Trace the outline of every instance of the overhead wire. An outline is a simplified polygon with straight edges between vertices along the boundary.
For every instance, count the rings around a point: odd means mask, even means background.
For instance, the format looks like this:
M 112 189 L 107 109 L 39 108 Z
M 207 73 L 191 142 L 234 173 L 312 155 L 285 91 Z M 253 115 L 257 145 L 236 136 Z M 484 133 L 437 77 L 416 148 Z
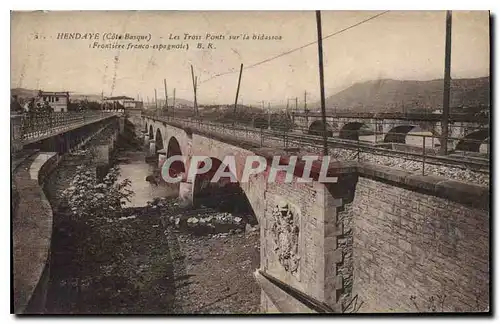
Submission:
M 242 69 L 247 70 L 258 66 L 284 56 L 300 50 L 312 45 L 317 44 L 317 40 L 279 54 L 269 58 L 247 66 Z M 322 41 L 329 38 L 340 34 L 374 19 L 375 19 L 389 12 L 389 10 L 387 10 L 372 16 L 335 32 L 326 36 L 322 37 Z M 201 84 L 212 80 L 218 77 L 230 74 L 236 73 L 238 71 L 229 71 L 214 75 L 206 80 L 199 82 Z

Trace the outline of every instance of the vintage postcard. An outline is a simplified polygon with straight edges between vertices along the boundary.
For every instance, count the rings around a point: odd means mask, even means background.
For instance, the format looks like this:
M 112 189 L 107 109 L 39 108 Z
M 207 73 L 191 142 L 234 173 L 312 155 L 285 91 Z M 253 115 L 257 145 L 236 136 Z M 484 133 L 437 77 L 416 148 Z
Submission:
M 11 132 L 12 314 L 286 314 L 309 313 L 375 314 L 416 313 L 490 314 L 490 176 L 491 172 L 490 101 L 490 13 L 486 11 L 15 11 L 11 12 Z

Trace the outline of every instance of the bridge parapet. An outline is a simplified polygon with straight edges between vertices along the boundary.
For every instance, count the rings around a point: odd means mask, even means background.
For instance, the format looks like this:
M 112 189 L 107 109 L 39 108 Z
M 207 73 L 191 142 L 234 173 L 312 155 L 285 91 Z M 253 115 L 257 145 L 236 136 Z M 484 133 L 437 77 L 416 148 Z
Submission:
M 96 111 L 98 112 L 56 112 L 48 114 L 37 114 L 11 115 L 11 139 L 14 149 L 21 147 L 24 144 L 35 141 L 41 138 L 47 137 L 62 131 L 90 124 L 112 116 L 116 116 L 117 112 Z
M 326 118 L 367 119 L 380 119 L 378 120 L 387 119 L 406 120 L 419 121 L 439 121 L 443 119 L 442 114 L 432 113 L 410 113 L 390 112 L 386 113 L 382 112 L 338 112 L 334 113 L 327 113 Z M 448 119 L 452 122 L 475 122 L 483 124 L 489 123 L 489 116 L 484 114 L 462 113 L 451 113 Z M 321 113 L 316 113 L 312 112 L 306 113 L 298 113 L 292 112 L 292 117 L 300 117 L 321 118 Z

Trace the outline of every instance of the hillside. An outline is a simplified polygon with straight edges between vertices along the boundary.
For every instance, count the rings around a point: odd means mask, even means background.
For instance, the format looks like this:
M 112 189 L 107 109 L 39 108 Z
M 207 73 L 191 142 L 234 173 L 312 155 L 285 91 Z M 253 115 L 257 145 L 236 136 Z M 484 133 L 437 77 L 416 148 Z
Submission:
M 13 96 L 17 96 L 20 98 L 25 99 L 29 98 L 36 97 L 38 93 L 38 90 L 34 90 L 21 88 L 14 88 L 12 89 L 11 90 L 11 95 Z
M 442 108 L 443 84 L 443 80 L 418 81 L 383 79 L 385 80 L 374 80 L 356 84 L 327 98 L 326 103 L 327 110 L 332 110 L 334 106 L 338 111 L 346 110 L 364 112 L 393 112 L 406 110 L 407 111 L 431 111 Z M 451 99 L 450 106 L 456 111 L 464 109 L 459 107 L 465 107 L 490 106 L 490 84 L 489 77 L 483 77 L 481 78 L 452 80 L 451 87 Z M 311 109 L 321 106 L 319 103 L 311 105 Z

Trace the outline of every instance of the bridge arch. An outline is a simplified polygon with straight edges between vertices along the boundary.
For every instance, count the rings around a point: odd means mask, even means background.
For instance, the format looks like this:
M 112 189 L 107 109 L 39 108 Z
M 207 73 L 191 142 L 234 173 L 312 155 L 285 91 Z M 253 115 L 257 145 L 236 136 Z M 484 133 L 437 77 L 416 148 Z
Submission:
M 232 176 L 222 177 L 216 182 L 212 181 L 216 171 L 220 168 L 226 172 L 231 171 L 229 167 L 223 163 L 220 159 L 214 157 L 210 157 L 211 164 L 211 169 L 207 172 L 203 174 L 196 174 L 193 185 L 193 205 L 198 206 L 203 205 L 207 207 L 215 208 L 225 212 L 230 212 L 243 218 L 248 222 L 252 224 L 258 224 L 252 207 L 247 197 L 245 192 L 237 179 L 236 174 L 232 173 Z M 203 166 L 204 162 L 200 162 L 199 168 Z M 231 182 L 231 177 L 236 181 Z
M 155 152 L 159 152 L 158 151 L 163 149 L 164 147 L 164 145 L 162 133 L 160 129 L 158 128 L 156 132 L 155 141 Z
M 281 130 L 290 130 L 294 128 L 294 123 L 290 115 L 285 113 L 273 113 L 271 116 L 271 125 L 270 125 L 272 129 Z
M 406 138 L 409 132 L 418 126 L 414 125 L 400 125 L 390 129 L 388 133 L 384 136 L 384 142 L 387 143 L 400 143 L 405 144 L 406 142 Z
M 460 151 L 479 152 L 481 145 L 486 139 L 490 138 L 490 128 L 484 128 L 470 133 L 460 140 L 459 141 L 456 146 L 455 149 Z
M 153 139 L 154 137 L 154 131 L 153 126 L 151 123 L 149 126 L 149 139 Z
M 308 128 L 308 134 L 313 135 L 322 136 L 323 132 L 323 123 L 321 120 L 317 120 L 313 122 L 312 122 Z M 333 127 L 328 123 L 326 123 L 326 127 L 327 137 L 333 137 Z
M 258 115 L 253 118 L 253 125 L 251 125 L 255 128 L 262 128 L 266 129 L 269 127 L 268 118 L 260 115 Z
M 183 154 L 179 142 L 175 136 L 171 136 L 168 142 L 166 152 L 166 158 L 169 158 L 175 156 L 183 156 Z M 170 168 L 169 173 L 171 177 L 174 177 L 179 174 L 184 174 L 185 172 L 185 166 L 183 162 L 181 161 L 175 161 L 171 164 Z
M 340 129 L 339 136 L 339 138 L 343 139 L 354 140 L 359 140 L 359 130 L 367 125 L 361 122 L 350 122 L 346 124 Z
M 397 143 L 404 144 L 416 147 L 423 148 L 424 142 L 425 139 L 425 145 L 426 151 L 435 151 L 436 147 L 440 145 L 440 134 L 436 132 L 436 130 L 427 126 L 429 125 L 413 124 L 408 124 L 406 125 L 399 125 L 392 128 L 385 134 L 384 139 L 384 143 Z

